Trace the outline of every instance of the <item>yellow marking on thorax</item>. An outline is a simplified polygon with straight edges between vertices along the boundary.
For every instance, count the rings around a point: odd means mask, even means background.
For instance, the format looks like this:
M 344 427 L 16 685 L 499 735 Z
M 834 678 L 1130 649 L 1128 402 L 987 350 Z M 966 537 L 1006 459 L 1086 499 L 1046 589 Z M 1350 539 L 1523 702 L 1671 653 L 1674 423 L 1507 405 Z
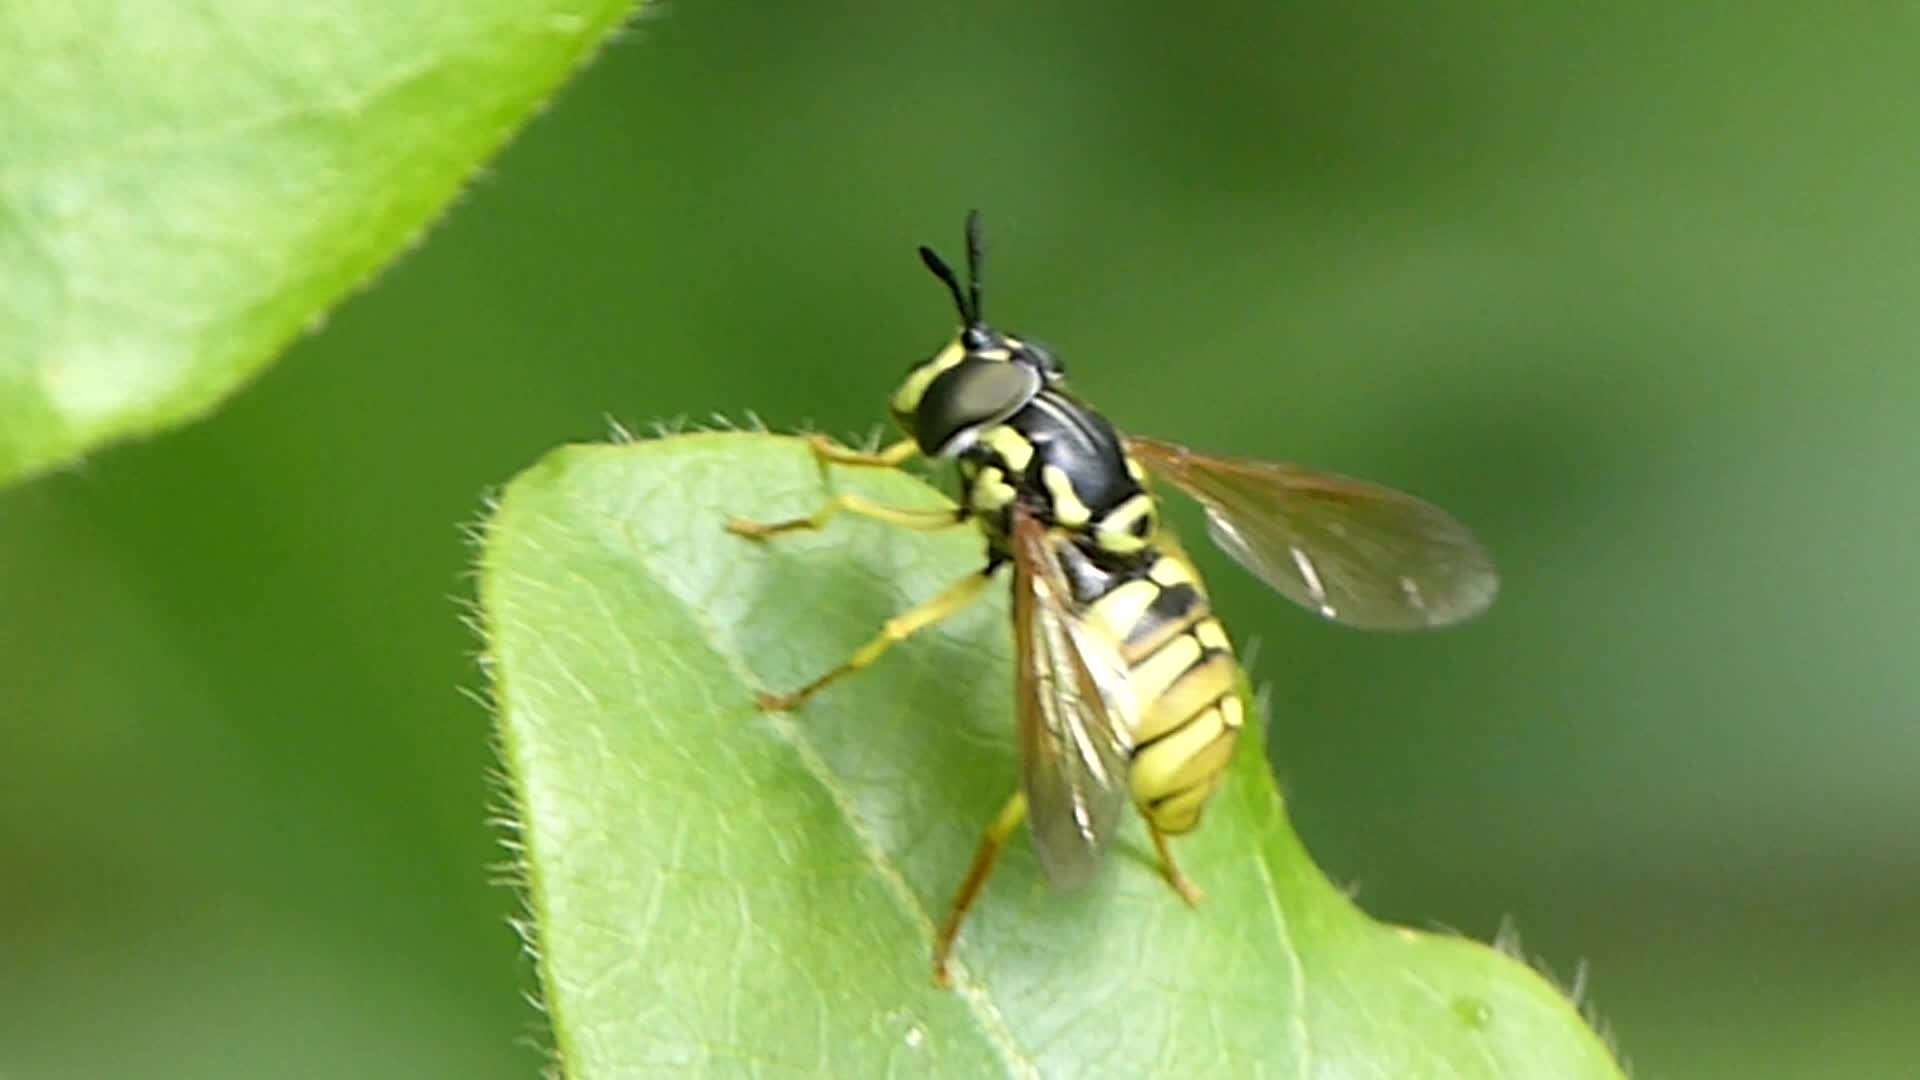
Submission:
M 1134 554 L 1148 545 L 1152 532 L 1151 522 L 1155 506 L 1151 498 L 1143 492 L 1130 497 L 1101 518 L 1096 527 L 1095 539 L 1102 549 L 1119 554 Z M 1143 518 L 1149 522 L 1144 535 L 1136 535 L 1132 527 Z
M 969 496 L 969 506 L 979 512 L 987 514 L 995 513 L 1012 503 L 1017 497 L 1017 490 L 1006 482 L 1004 473 L 998 467 L 988 466 L 981 469 L 974 479 Z
M 932 382 L 942 373 L 960 363 L 965 357 L 965 351 L 957 339 L 948 344 L 935 356 L 911 371 L 896 392 L 891 403 L 892 411 L 903 416 L 914 413 Z
M 1042 480 L 1052 498 L 1054 518 L 1057 524 L 1069 529 L 1074 529 L 1086 525 L 1091 518 L 1091 511 L 1074 490 L 1069 477 L 1058 465 L 1047 465 L 1042 468 Z
M 1025 471 L 1034 454 L 1033 444 L 1012 426 L 1002 425 L 990 430 L 981 437 L 981 443 L 998 455 L 1012 472 L 1017 474 Z

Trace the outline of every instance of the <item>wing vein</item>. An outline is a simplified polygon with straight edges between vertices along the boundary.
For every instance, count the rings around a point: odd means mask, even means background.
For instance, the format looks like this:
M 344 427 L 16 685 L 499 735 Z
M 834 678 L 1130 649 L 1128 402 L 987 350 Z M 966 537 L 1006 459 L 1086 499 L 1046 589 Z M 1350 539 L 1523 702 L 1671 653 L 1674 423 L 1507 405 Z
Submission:
M 1158 476 L 1197 500 L 1205 508 L 1209 533 L 1222 550 L 1284 596 L 1323 617 L 1361 629 L 1404 630 L 1443 626 L 1469 618 L 1487 608 L 1497 592 L 1497 577 L 1490 558 L 1466 526 L 1433 505 L 1392 489 L 1298 466 L 1243 458 L 1213 456 L 1149 439 L 1131 439 L 1128 450 Z

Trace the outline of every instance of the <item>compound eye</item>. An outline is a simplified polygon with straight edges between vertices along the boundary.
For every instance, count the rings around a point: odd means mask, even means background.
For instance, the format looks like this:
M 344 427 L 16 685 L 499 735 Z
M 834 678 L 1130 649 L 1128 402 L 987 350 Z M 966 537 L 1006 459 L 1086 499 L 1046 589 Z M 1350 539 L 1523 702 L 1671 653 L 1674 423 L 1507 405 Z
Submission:
M 988 348 L 991 344 L 990 336 L 984 328 L 979 326 L 969 326 L 963 330 L 961 337 L 961 344 L 968 352 L 976 352 Z
M 916 418 L 916 439 L 928 453 L 947 457 L 964 450 L 981 431 L 1008 418 L 1026 404 L 1040 390 L 1042 378 L 1028 366 L 970 358 L 936 378 L 921 401 Z

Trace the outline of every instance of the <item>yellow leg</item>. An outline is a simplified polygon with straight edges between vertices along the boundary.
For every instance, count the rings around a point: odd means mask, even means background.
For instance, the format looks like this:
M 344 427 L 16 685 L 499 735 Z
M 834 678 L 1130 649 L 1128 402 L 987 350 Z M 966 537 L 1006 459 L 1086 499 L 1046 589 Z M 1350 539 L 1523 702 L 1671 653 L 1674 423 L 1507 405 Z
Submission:
M 1173 859 L 1166 835 L 1149 820 L 1147 824 L 1158 855 L 1163 876 L 1188 905 L 1197 907 L 1204 897 L 1204 893 L 1180 871 Z
M 919 448 L 914 439 L 903 439 L 875 452 L 860 451 L 846 446 L 825 435 L 812 435 L 807 440 L 816 457 L 824 462 L 859 467 L 896 467 L 918 454 Z
M 879 634 L 850 656 L 848 660 L 797 690 L 787 694 L 758 693 L 756 697 L 761 707 L 769 711 L 788 711 L 798 707 L 815 694 L 840 678 L 869 666 L 894 645 L 962 610 L 979 597 L 991 578 L 991 572 L 983 570 L 970 575 L 932 598 L 888 620 Z
M 843 493 L 830 498 L 818 511 L 807 517 L 772 523 L 759 523 L 737 518 L 728 520 L 727 530 L 748 539 L 763 540 L 786 532 L 819 530 L 840 513 L 851 513 L 901 527 L 924 531 L 934 531 L 963 524 L 969 516 L 964 508 L 933 509 L 901 508 L 879 504 L 853 493 Z
M 969 870 L 953 900 L 946 919 L 934 943 L 933 975 L 936 986 L 949 987 L 948 959 L 965 916 L 981 892 L 1008 837 L 1024 821 L 1027 811 L 1027 803 L 1023 792 L 1016 792 L 1005 804 L 983 835 Z

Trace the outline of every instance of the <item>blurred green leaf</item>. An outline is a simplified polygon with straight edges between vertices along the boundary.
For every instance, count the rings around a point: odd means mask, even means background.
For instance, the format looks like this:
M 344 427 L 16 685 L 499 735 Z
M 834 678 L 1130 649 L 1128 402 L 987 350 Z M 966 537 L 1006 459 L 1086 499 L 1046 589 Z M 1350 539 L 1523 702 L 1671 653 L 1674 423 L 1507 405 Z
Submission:
M 1191 911 L 1158 879 L 1136 826 L 1091 889 L 1069 896 L 1048 891 L 1024 842 L 1012 846 L 959 942 L 953 992 L 934 989 L 929 976 L 930 937 L 984 824 L 1014 783 L 1005 603 L 984 604 L 911 643 L 794 716 L 761 715 L 750 702 L 755 687 L 790 688 L 843 657 L 888 615 L 978 565 L 980 538 L 965 531 L 931 538 L 857 520 L 763 547 L 724 533 L 727 515 L 773 520 L 811 511 L 823 497 L 822 476 L 802 442 L 767 436 L 710 433 L 631 445 L 565 447 L 513 481 L 489 527 L 480 582 L 505 757 L 519 810 L 526 882 L 556 1046 L 571 1076 L 598 1077 L 686 1067 L 820 1074 L 1204 1075 L 1265 1069 L 1278 1076 L 1618 1077 L 1608 1052 L 1562 995 L 1524 966 L 1476 943 L 1372 923 L 1316 870 L 1288 825 L 1258 737 L 1238 757 L 1231 783 L 1178 854 L 1209 899 Z M 902 473 L 835 469 L 830 483 L 899 505 L 938 505 L 938 493 Z
M 0 179 L 0 483 L 68 461 L 110 440 L 157 430 L 202 415 L 256 372 L 300 331 L 405 246 L 632 6 L 629 0 L 498 0 L 396 5 L 370 0 L 294 4 L 241 0 L 132 5 L 105 0 L 11 5 L 0 11 L 0 115 L 6 116 Z

